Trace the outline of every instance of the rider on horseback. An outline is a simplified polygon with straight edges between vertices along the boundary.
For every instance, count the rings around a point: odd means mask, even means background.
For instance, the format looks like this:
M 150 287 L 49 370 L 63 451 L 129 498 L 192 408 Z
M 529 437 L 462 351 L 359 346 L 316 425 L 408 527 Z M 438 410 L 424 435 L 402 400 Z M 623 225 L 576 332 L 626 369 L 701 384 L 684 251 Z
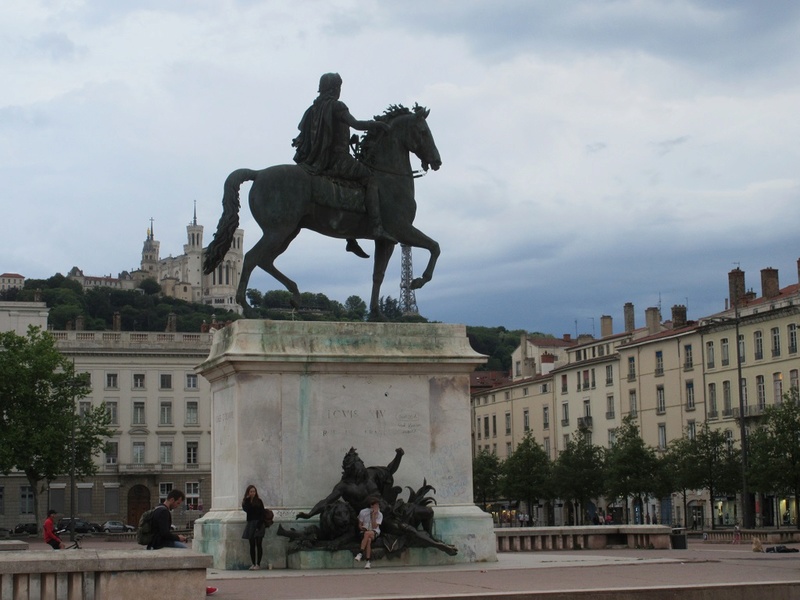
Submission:
M 313 175 L 324 175 L 357 182 L 366 187 L 365 200 L 366 209 L 374 238 L 397 243 L 395 239 L 383 229 L 380 212 L 378 189 L 371 172 L 366 166 L 351 156 L 349 152 L 350 128 L 362 131 L 375 128 L 388 129 L 388 124 L 378 121 L 359 121 L 354 118 L 345 104 L 339 100 L 343 80 L 338 73 L 325 73 L 320 79 L 318 96 L 304 114 L 298 128 L 301 132 L 291 143 L 297 149 L 293 160 Z M 363 257 L 367 256 L 354 239 L 348 239 L 347 250 Z

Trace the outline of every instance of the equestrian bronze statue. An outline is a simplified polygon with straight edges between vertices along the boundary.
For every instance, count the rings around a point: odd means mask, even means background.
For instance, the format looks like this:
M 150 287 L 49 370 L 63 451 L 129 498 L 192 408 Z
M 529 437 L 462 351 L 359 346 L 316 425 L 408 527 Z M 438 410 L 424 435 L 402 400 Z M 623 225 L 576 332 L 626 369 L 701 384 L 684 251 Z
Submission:
M 429 110 L 415 105 L 413 109 L 394 104 L 373 121 L 356 121 L 338 98 L 341 79 L 335 74 L 326 74 L 320 84 L 320 96 L 304 115 L 299 135 L 294 141 L 297 165 L 277 165 L 260 170 L 238 169 L 229 175 L 224 184 L 223 211 L 213 240 L 206 250 L 203 268 L 208 275 L 222 262 L 232 243 L 239 221 L 239 188 L 246 181 L 253 181 L 249 196 L 250 211 L 264 234 L 245 255 L 236 299 L 248 315 L 246 292 L 252 271 L 258 266 L 282 283 L 292 293 L 292 305 L 300 306 L 300 294 L 297 284 L 274 266 L 274 261 L 284 252 L 303 228 L 326 236 L 348 240 L 347 250 L 366 257 L 356 240 L 369 239 L 375 242 L 373 280 L 370 302 L 370 318 L 378 317 L 380 290 L 390 258 L 397 243 L 428 250 L 430 256 L 423 274 L 412 281 L 411 289 L 418 289 L 431 280 L 440 251 L 439 244 L 414 226 L 415 214 L 414 177 L 409 155 L 413 153 L 420 159 L 424 171 L 440 169 L 441 160 L 427 121 Z M 357 158 L 343 155 L 341 137 L 349 134 L 349 127 L 367 131 L 357 148 Z

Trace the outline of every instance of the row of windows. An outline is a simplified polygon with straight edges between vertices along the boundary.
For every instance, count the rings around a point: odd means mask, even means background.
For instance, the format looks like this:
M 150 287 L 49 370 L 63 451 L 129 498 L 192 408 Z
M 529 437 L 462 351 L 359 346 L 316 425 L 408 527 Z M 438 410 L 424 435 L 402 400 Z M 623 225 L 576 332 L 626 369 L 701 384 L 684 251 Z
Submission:
M 491 429 L 489 415 L 477 418 L 477 439 L 482 438 L 497 437 L 497 424 L 496 415 L 491 415 Z M 722 381 L 722 417 L 733 417 L 733 400 L 730 380 Z M 756 378 L 756 400 L 755 411 L 763 412 L 767 399 L 767 391 L 765 377 L 759 374 Z M 714 419 L 719 417 L 717 387 L 717 383 L 708 383 L 708 418 Z M 779 404 L 782 400 L 784 391 L 783 374 L 777 371 L 772 378 L 772 403 Z M 665 414 L 667 409 L 667 396 L 664 385 L 656 385 L 656 414 Z M 690 411 L 695 410 L 696 406 L 695 390 L 693 381 L 686 381 L 685 386 L 685 410 Z M 629 390 L 629 413 L 635 417 L 638 413 L 638 402 L 636 390 Z M 588 399 L 583 401 L 583 421 L 579 420 L 579 424 L 591 425 L 591 403 Z M 607 394 L 606 419 L 615 419 L 615 406 L 613 394 Z M 794 369 L 789 372 L 789 387 L 800 387 L 800 370 Z M 562 426 L 568 426 L 570 422 L 569 403 L 562 403 L 561 420 Z M 748 387 L 746 378 L 741 379 L 742 402 L 749 411 Z M 542 429 L 549 429 L 549 406 L 542 406 Z M 531 428 L 529 410 L 523 409 L 523 429 L 526 433 Z M 512 430 L 511 412 L 505 412 L 505 435 L 511 435 Z
M 132 373 L 131 389 L 138 390 L 146 389 L 146 377 L 144 373 Z M 105 389 L 119 389 L 119 375 L 115 372 L 107 372 L 105 375 Z M 173 376 L 169 373 L 161 373 L 159 376 L 159 389 L 164 390 L 169 390 L 173 389 Z M 190 372 L 185 375 L 185 389 L 190 390 L 198 389 L 198 375 Z
M 774 358 L 781 356 L 782 350 L 781 329 L 777 327 L 772 327 L 769 332 L 770 356 Z M 765 359 L 764 342 L 765 333 L 760 330 L 753 332 L 753 359 L 758 361 Z M 786 327 L 788 344 L 787 348 L 788 354 L 796 354 L 798 350 L 798 333 L 796 324 L 790 324 Z M 716 368 L 715 341 L 708 341 L 706 345 L 706 364 L 708 368 Z M 727 338 L 720 339 L 721 365 L 726 366 L 730 364 L 730 353 L 729 342 Z M 747 359 L 747 350 L 744 334 L 739 334 L 737 351 L 741 363 L 745 363 Z
M 146 406 L 148 402 L 143 398 L 139 399 L 133 398 L 130 407 L 130 425 L 143 426 L 147 424 Z M 173 418 L 173 400 L 164 399 L 159 401 L 158 426 L 170 426 L 175 424 Z M 187 400 L 185 404 L 184 417 L 183 421 L 185 426 L 199 426 L 199 400 Z M 109 418 L 109 425 L 114 426 L 119 426 L 119 401 L 107 399 L 103 403 Z M 83 400 L 79 402 L 79 414 L 83 415 L 91 409 L 91 401 Z
M 138 465 L 148 464 L 146 459 L 147 453 L 147 446 L 145 440 L 132 440 L 132 460 L 131 464 Z M 185 460 L 184 464 L 189 468 L 198 466 L 199 446 L 199 442 L 195 441 L 187 441 L 185 447 Z M 172 441 L 163 440 L 159 442 L 159 463 L 163 465 L 174 465 L 173 445 Z M 115 441 L 111 441 L 106 443 L 105 454 L 105 465 L 117 465 L 119 461 L 119 442 Z

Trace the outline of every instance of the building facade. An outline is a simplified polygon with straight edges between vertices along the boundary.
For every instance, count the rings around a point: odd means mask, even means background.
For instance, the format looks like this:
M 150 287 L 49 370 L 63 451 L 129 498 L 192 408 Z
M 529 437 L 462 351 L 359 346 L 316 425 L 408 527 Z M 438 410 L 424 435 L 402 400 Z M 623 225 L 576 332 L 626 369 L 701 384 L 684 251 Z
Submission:
M 178 488 L 186 493 L 186 501 L 172 518 L 177 526 L 185 525 L 202 514 L 211 499 L 211 456 L 210 385 L 193 371 L 209 354 L 213 333 L 131 332 L 109 331 L 51 331 L 60 352 L 74 360 L 76 372 L 88 373 L 92 389 L 90 395 L 77 401 L 76 411 L 103 405 L 109 413 L 113 433 L 103 453 L 96 458 L 98 474 L 76 482 L 73 490 L 68 475 L 52 481 L 40 497 L 40 511 L 49 508 L 97 523 L 117 519 L 135 525 L 142 512 L 163 500 L 171 489 Z M 0 477 L 0 526 L 12 528 L 18 523 L 33 522 L 33 493 L 22 473 Z M 46 306 L 42 303 L 8 303 L 0 303 L 0 314 L 17 312 L 15 332 L 24 334 L 28 324 L 46 327 Z
M 724 311 L 689 322 L 684 305 L 673 306 L 671 320 L 663 321 L 658 307 L 645 310 L 645 327 L 636 329 L 632 305 L 626 303 L 624 333 L 613 334 L 610 317 L 601 317 L 601 338 L 586 337 L 564 349 L 562 361 L 549 371 L 549 392 L 535 396 L 536 408 L 524 406 L 520 399 L 532 402 L 535 377 L 529 366 L 538 364 L 535 346 L 524 338 L 512 361 L 512 383 L 476 390 L 472 395 L 474 449 L 495 452 L 501 460 L 510 455 L 525 433 L 525 422 L 537 441 L 554 460 L 579 429 L 587 433 L 594 444 L 608 448 L 613 444 L 616 430 L 626 416 L 633 418 L 645 443 L 663 453 L 672 441 L 683 436 L 693 437 L 702 425 L 722 431 L 731 445 L 741 445 L 741 439 L 770 405 L 778 404 L 789 389 L 800 385 L 800 355 L 798 351 L 798 328 L 800 324 L 800 259 L 796 283 L 781 288 L 775 268 L 761 270 L 761 295 L 746 289 L 744 273 L 737 268 L 729 273 L 730 292 Z M 647 499 L 646 515 L 656 515 L 660 522 L 731 526 L 741 519 L 741 498 L 725 496 L 710 498 L 705 490 L 688 490 L 686 514 L 681 498 Z M 758 494 L 751 502 L 756 526 L 783 526 L 786 513 L 795 514 L 794 499 Z M 518 414 L 527 408 L 529 415 L 542 415 L 539 425 Z
M 25 277 L 15 273 L 4 273 L 0 275 L 0 291 L 12 289 L 22 289 L 24 286 Z

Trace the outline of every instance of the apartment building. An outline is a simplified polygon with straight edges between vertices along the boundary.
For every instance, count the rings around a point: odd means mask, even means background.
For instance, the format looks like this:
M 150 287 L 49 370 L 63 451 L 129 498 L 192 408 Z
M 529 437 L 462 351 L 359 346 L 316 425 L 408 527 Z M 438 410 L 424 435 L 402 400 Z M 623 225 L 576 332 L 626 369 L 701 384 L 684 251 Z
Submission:
M 632 305 L 626 303 L 624 332 L 614 334 L 610 317 L 602 317 L 600 339 L 582 338 L 562 350 L 561 362 L 549 371 L 551 398 L 539 393 L 535 401 L 546 416 L 547 428 L 530 425 L 539 444 L 547 438 L 553 460 L 579 428 L 587 432 L 594 444 L 607 447 L 613 443 L 614 433 L 624 417 L 633 416 L 646 444 L 664 452 L 671 441 L 685 435 L 694 436 L 703 422 L 723 432 L 732 445 L 741 443 L 740 415 L 744 416 L 745 431 L 754 424 L 768 406 L 780 402 L 785 392 L 800 385 L 800 356 L 798 352 L 798 327 L 800 323 L 800 260 L 797 263 L 797 282 L 781 288 L 776 268 L 762 269 L 760 295 L 745 286 L 745 274 L 739 268 L 729 272 L 729 294 L 724 311 L 689 322 L 684 305 L 673 306 L 671 320 L 663 321 L 658 307 L 646 308 L 644 328 L 635 328 Z M 534 380 L 525 378 L 527 367 L 543 362 L 535 359 L 538 348 L 523 338 L 524 348 L 514 353 L 512 384 L 483 390 L 473 395 L 473 422 L 476 429 L 481 428 L 482 440 L 475 448 L 496 451 L 499 458 L 507 457 L 521 438 L 516 428 L 521 421 L 515 417 L 520 387 L 530 387 Z M 650 499 L 649 513 L 660 514 L 662 522 L 701 523 L 734 524 L 740 517 L 740 498 L 724 496 L 709 498 L 704 490 L 689 491 L 687 514 L 683 514 L 682 500 L 674 499 Z M 756 526 L 776 526 L 788 509 L 794 514 L 793 499 L 767 496 L 753 499 Z
M 110 416 L 113 433 L 104 452 L 97 458 L 98 474 L 76 482 L 74 491 L 67 476 L 55 479 L 40 497 L 40 509 L 52 508 L 63 514 L 76 516 L 98 524 L 111 519 L 136 524 L 141 512 L 163 500 L 171 489 L 178 488 L 186 492 L 186 502 L 172 517 L 178 527 L 200 516 L 211 503 L 211 451 L 210 384 L 194 372 L 194 367 L 208 357 L 213 333 L 90 331 L 51 331 L 59 350 L 74 361 L 76 371 L 89 374 L 92 390 L 87 397 L 79 399 L 75 410 L 81 411 L 104 404 Z M 0 527 L 13 528 L 17 523 L 34 521 L 32 492 L 23 474 L 12 474 L 0 478 Z M 0 302 L 0 314 L 17 314 L 14 331 L 24 335 L 29 323 L 46 329 L 47 309 L 44 303 Z M 75 506 L 69 504 L 74 496 Z

